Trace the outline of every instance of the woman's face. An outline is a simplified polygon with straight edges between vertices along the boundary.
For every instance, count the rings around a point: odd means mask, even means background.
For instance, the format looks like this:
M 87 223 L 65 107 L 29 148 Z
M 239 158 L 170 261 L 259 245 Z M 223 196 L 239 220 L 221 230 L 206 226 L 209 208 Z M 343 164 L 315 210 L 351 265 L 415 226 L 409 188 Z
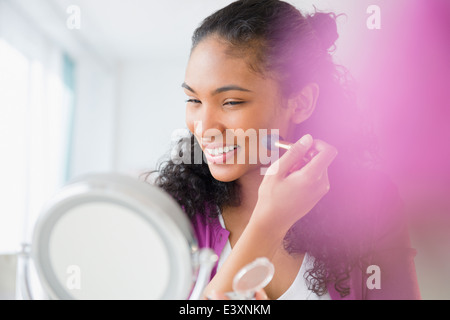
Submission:
M 289 108 L 282 108 L 277 84 L 274 80 L 251 71 L 246 60 L 242 57 L 231 56 L 225 52 L 230 48 L 225 43 L 214 37 L 208 37 L 199 43 L 192 53 L 187 66 L 183 87 L 188 99 L 186 107 L 186 123 L 189 129 L 194 135 L 202 149 L 213 177 L 218 180 L 226 182 L 236 180 L 253 170 L 259 170 L 261 163 L 266 164 L 262 157 L 271 154 L 264 148 L 260 148 L 260 134 L 268 134 L 273 133 L 272 129 L 278 129 L 281 136 L 288 138 L 288 134 L 291 124 L 289 113 Z M 267 129 L 265 133 L 260 129 Z

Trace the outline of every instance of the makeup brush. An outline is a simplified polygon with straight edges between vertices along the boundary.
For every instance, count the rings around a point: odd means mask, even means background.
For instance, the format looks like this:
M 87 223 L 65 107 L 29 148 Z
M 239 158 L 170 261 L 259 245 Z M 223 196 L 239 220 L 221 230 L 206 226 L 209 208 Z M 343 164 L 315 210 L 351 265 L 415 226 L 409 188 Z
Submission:
M 278 134 L 272 134 L 268 135 L 264 135 L 262 138 L 262 144 L 269 150 L 274 150 L 277 148 L 281 148 L 287 150 L 289 150 L 293 144 L 289 142 L 284 141 Z
M 269 134 L 271 135 L 266 135 L 262 136 L 262 145 L 263 145 L 269 150 L 275 150 L 278 148 L 288 150 L 292 147 L 293 143 L 285 141 L 282 137 L 277 134 Z M 312 148 L 305 154 L 305 155 L 303 159 L 304 163 L 305 164 L 309 162 L 317 153 L 317 151 Z

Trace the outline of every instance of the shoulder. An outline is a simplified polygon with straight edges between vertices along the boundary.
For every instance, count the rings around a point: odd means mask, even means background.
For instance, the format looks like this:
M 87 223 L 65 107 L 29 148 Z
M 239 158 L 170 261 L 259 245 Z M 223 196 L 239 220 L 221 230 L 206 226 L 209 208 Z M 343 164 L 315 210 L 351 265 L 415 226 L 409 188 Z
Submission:
M 214 248 L 218 236 L 222 231 L 223 229 L 220 224 L 219 220 L 217 216 L 211 214 L 212 210 L 210 206 L 205 203 L 203 210 L 198 210 L 191 218 L 191 223 L 196 237 L 200 248 L 207 247 Z
M 211 204 L 210 206 L 206 201 L 203 207 L 196 210 L 194 215 L 190 218 L 192 224 L 194 228 L 201 230 L 205 229 L 210 226 L 213 225 L 219 224 L 218 219 L 216 216 L 212 214 Z

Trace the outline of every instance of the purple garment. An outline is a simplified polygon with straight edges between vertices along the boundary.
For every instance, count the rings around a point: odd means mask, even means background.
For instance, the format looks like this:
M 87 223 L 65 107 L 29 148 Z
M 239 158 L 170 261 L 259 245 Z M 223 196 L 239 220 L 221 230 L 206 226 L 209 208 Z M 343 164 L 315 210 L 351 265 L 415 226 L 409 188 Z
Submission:
M 212 248 L 215 254 L 219 257 L 227 242 L 230 233 L 220 225 L 218 218 L 214 219 L 207 218 L 207 217 L 200 214 L 196 214 L 194 218 L 192 223 L 195 234 L 198 242 L 199 248 Z M 211 279 L 217 271 L 217 262 L 215 266 L 212 270 Z
M 400 220 L 392 219 L 391 212 L 387 212 L 387 215 L 380 215 L 373 225 L 375 235 L 372 244 L 375 249 L 371 257 L 370 264 L 379 266 L 380 270 L 381 288 L 379 289 L 375 288 L 369 289 L 366 283 L 369 276 L 371 276 L 373 271 L 366 270 L 363 272 L 360 268 L 356 267 L 350 272 L 350 278 L 348 284 L 350 288 L 350 294 L 342 298 L 334 287 L 334 283 L 330 283 L 327 288 L 332 300 L 388 300 L 392 299 L 397 300 L 420 299 L 420 295 L 414 263 L 414 259 L 416 251 L 410 247 L 409 236 L 404 224 L 392 224 Z M 196 214 L 192 220 L 193 227 L 198 240 L 199 248 L 207 247 L 212 249 L 219 257 L 229 237 L 229 232 L 221 226 L 218 219 L 206 218 L 208 212 L 204 215 L 200 214 Z M 217 263 L 212 272 L 212 278 L 217 271 Z M 387 216 L 391 218 L 382 219 Z

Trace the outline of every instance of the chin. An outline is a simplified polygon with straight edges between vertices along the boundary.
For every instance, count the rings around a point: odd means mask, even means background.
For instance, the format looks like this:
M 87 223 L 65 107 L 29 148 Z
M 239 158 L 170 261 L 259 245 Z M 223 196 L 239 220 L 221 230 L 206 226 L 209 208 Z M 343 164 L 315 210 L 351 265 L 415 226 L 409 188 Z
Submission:
M 238 165 L 214 164 L 208 164 L 211 174 L 216 180 L 223 182 L 230 182 L 236 180 L 241 177 L 244 173 L 241 167 L 240 169 Z

